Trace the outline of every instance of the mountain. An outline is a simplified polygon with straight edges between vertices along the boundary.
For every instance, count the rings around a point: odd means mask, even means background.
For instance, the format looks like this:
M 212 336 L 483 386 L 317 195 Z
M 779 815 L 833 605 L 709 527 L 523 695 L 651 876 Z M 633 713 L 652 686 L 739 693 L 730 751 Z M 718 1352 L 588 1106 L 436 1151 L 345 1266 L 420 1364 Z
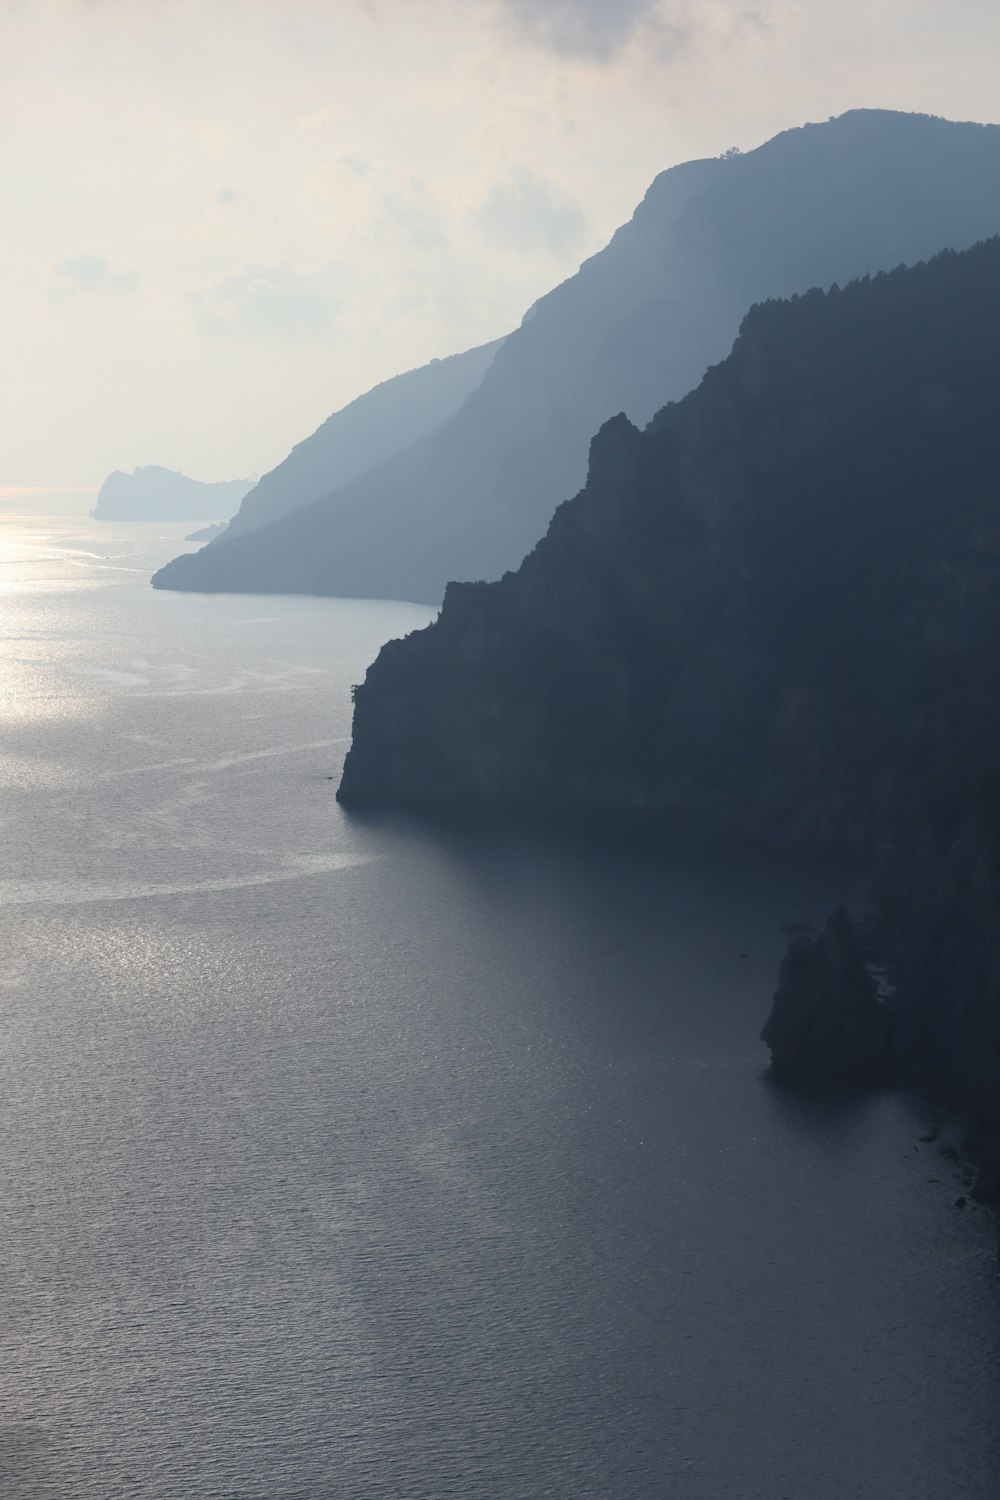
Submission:
M 966 1113 L 989 1165 L 979 1195 L 1000 1197 L 1000 428 L 1000 237 L 960 254 L 946 252 L 926 264 L 750 310 L 730 356 L 640 433 L 623 415 L 607 422 L 593 442 L 586 488 L 558 509 L 546 535 L 518 570 L 497 583 L 452 584 L 436 623 L 384 648 L 355 694 L 354 735 L 338 796 L 350 806 L 512 809 L 645 826 L 679 815 L 739 835 L 843 850 L 873 863 L 876 931 L 896 987 L 891 1044 L 898 1067 L 929 1079 Z M 877 1072 L 889 1038 L 851 955 L 853 940 L 841 917 L 817 943 L 791 953 L 765 1035 L 784 1070 Z
M 161 570 L 156 586 L 209 590 L 331 593 L 439 602 L 448 579 L 493 579 L 516 565 L 544 531 L 555 505 L 583 484 L 588 438 L 609 415 L 622 409 L 641 426 L 666 400 L 679 398 L 729 349 L 742 315 L 751 303 L 927 257 L 945 246 L 964 247 L 1000 230 L 1000 128 L 883 111 L 856 111 L 828 122 L 790 130 L 745 155 L 686 163 L 658 176 L 628 224 L 572 277 L 539 301 L 505 342 L 478 388 L 448 423 L 331 495 L 252 535 L 226 538 Z
M 185 541 L 194 541 L 207 542 L 215 539 L 223 534 L 227 528 L 228 523 L 224 521 L 211 523 L 185 536 Z
M 285 460 L 264 476 L 246 496 L 228 528 L 228 538 L 237 537 L 323 497 L 404 448 L 451 417 L 480 382 L 504 340 L 500 339 L 460 354 L 440 359 L 381 383 L 328 418 L 311 436 L 295 446 Z
M 177 471 L 154 465 L 138 467 L 130 474 L 115 470 L 102 483 L 92 516 L 100 520 L 151 521 L 215 520 L 227 517 L 255 482 L 251 479 L 206 483 L 192 479 Z
M 356 695 L 355 729 L 340 796 L 352 804 L 502 804 L 699 812 L 750 834 L 863 849 L 916 819 L 933 786 L 965 783 L 1000 732 L 1000 422 L 1000 237 L 979 247 L 830 291 L 753 307 L 730 354 L 683 402 L 665 407 L 642 433 L 622 414 L 605 424 L 592 444 L 587 487 L 557 510 L 546 536 L 517 570 L 497 583 L 451 584 L 435 624 L 384 648 Z

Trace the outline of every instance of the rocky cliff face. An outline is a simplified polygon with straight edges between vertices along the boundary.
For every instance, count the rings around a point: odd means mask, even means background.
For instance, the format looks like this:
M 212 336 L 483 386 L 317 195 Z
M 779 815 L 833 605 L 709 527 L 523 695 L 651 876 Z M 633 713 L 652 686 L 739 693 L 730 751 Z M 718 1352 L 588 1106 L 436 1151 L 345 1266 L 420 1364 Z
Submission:
M 1000 129 L 881 111 L 860 111 L 787 133 L 735 159 L 689 162 L 660 174 L 628 224 L 574 276 L 540 300 L 500 350 L 476 392 L 446 424 L 338 491 L 248 536 L 229 535 L 204 552 L 175 561 L 154 579 L 158 587 L 240 591 L 310 592 L 396 598 L 438 603 L 449 579 L 493 579 L 517 565 L 543 533 L 555 506 L 584 483 L 588 439 L 603 420 L 621 409 L 642 426 L 666 400 L 680 398 L 730 347 L 741 317 L 751 303 L 927 257 L 945 246 L 964 247 L 1000 229 Z
M 383 650 L 357 694 L 354 738 L 340 793 L 345 802 L 557 806 L 693 812 L 755 836 L 865 849 L 922 814 L 935 789 L 973 772 L 1000 726 L 1000 520 L 994 474 L 1000 471 L 1000 241 L 961 255 L 945 255 L 926 266 L 751 311 L 731 355 L 685 400 L 660 412 L 643 434 L 620 415 L 594 439 L 586 489 L 558 510 L 546 537 L 520 567 L 497 584 L 452 585 L 435 625 Z
M 890 1011 L 879 999 L 876 982 L 870 973 L 860 936 L 848 911 L 840 906 L 833 914 L 819 938 L 800 938 L 791 944 L 782 965 L 772 1009 L 760 1037 L 771 1050 L 773 1069 L 778 1076 L 793 1081 L 837 1087 L 863 1087 L 886 1080 L 890 1063 Z
M 1000 788 L 992 771 L 959 783 L 934 806 L 932 819 L 903 831 L 899 842 L 881 856 L 873 882 L 873 934 L 879 956 L 885 958 L 896 996 L 890 1008 L 894 1032 L 894 1061 L 896 1072 L 933 1090 L 964 1114 L 984 1170 L 973 1196 L 1000 1205 Z
M 966 1113 L 990 1162 L 1000 1165 L 1000 487 L 1000 238 L 833 292 L 754 307 L 730 356 L 683 402 L 662 410 L 643 433 L 618 416 L 593 441 L 587 487 L 557 512 L 545 538 L 517 571 L 494 584 L 452 585 L 436 623 L 384 648 L 356 693 L 354 737 L 338 796 L 349 805 L 516 808 L 592 820 L 603 807 L 620 819 L 683 813 L 758 838 L 847 849 L 875 864 L 876 935 L 891 965 L 893 1067 L 931 1083 Z M 838 1058 L 837 1072 L 878 1074 L 888 1039 L 857 969 L 844 980 L 842 933 L 828 934 L 793 957 L 767 1037 L 788 1072 Z

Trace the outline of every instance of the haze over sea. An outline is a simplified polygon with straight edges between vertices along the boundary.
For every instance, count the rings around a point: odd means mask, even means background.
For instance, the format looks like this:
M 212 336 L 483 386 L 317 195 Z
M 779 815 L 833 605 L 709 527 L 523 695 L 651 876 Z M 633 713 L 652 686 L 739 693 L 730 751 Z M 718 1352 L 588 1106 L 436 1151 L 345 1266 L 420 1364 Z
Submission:
M 775 1091 L 758 1040 L 790 919 L 819 921 L 840 892 L 836 873 L 673 850 L 656 859 L 576 842 L 351 820 L 333 798 L 350 730 L 350 691 L 383 640 L 429 621 L 431 611 L 399 603 L 157 594 L 147 580 L 192 528 L 95 524 L 85 494 L 0 495 L 0 771 L 3 813 L 0 1127 L 4 1143 L 0 1349 L 0 1496 L 70 1500 L 323 1500 L 541 1500 L 995 1500 L 1000 1463 L 1000 1307 L 992 1226 L 983 1212 L 954 1210 L 958 1169 L 921 1135 L 928 1117 L 901 1094 L 825 1103 Z

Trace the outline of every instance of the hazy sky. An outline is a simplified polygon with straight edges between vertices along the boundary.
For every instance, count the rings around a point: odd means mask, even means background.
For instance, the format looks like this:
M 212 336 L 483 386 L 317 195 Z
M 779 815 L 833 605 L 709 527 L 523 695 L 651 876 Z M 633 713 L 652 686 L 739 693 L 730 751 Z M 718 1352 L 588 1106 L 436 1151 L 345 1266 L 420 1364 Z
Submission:
M 489 339 L 515 325 L 531 301 L 574 270 L 629 214 L 656 172 L 680 160 L 758 144 L 780 129 L 861 106 L 891 107 L 986 121 L 1000 120 L 1000 0 L 393 0 L 0 0 L 0 160 L 3 188 L 0 246 L 0 485 L 95 484 L 111 469 L 156 461 L 209 480 L 266 470 L 343 402 L 397 371 Z

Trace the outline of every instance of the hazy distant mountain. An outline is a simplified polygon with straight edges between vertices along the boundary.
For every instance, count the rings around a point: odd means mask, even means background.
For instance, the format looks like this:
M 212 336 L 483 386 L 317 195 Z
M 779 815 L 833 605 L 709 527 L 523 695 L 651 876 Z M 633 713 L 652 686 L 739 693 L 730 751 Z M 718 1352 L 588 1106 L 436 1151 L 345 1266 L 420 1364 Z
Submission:
M 137 468 L 130 474 L 116 470 L 106 478 L 99 491 L 92 517 L 102 520 L 148 521 L 216 520 L 228 517 L 254 483 L 253 479 L 205 483 L 160 466 L 150 465 Z
M 228 523 L 224 521 L 212 523 L 185 536 L 186 541 L 208 542 L 222 535 L 227 529 Z
M 925 258 L 945 246 L 964 247 L 1000 229 L 1000 128 L 883 111 L 856 111 L 830 121 L 785 132 L 752 153 L 679 165 L 657 177 L 629 223 L 574 276 L 539 301 L 499 351 L 480 385 L 448 423 L 328 497 L 250 535 L 223 538 L 201 553 L 178 559 L 156 574 L 156 586 L 204 590 L 306 592 L 438 601 L 449 579 L 494 578 L 516 565 L 544 530 L 556 503 L 577 491 L 585 477 L 588 437 L 605 418 L 621 409 L 641 425 L 666 401 L 680 397 L 727 352 L 746 307 L 760 300 Z
M 503 341 L 499 339 L 466 352 L 431 362 L 380 384 L 329 417 L 310 437 L 297 444 L 285 460 L 263 477 L 245 498 L 229 526 L 226 539 L 238 536 L 327 495 L 405 447 L 450 418 L 479 383 Z

